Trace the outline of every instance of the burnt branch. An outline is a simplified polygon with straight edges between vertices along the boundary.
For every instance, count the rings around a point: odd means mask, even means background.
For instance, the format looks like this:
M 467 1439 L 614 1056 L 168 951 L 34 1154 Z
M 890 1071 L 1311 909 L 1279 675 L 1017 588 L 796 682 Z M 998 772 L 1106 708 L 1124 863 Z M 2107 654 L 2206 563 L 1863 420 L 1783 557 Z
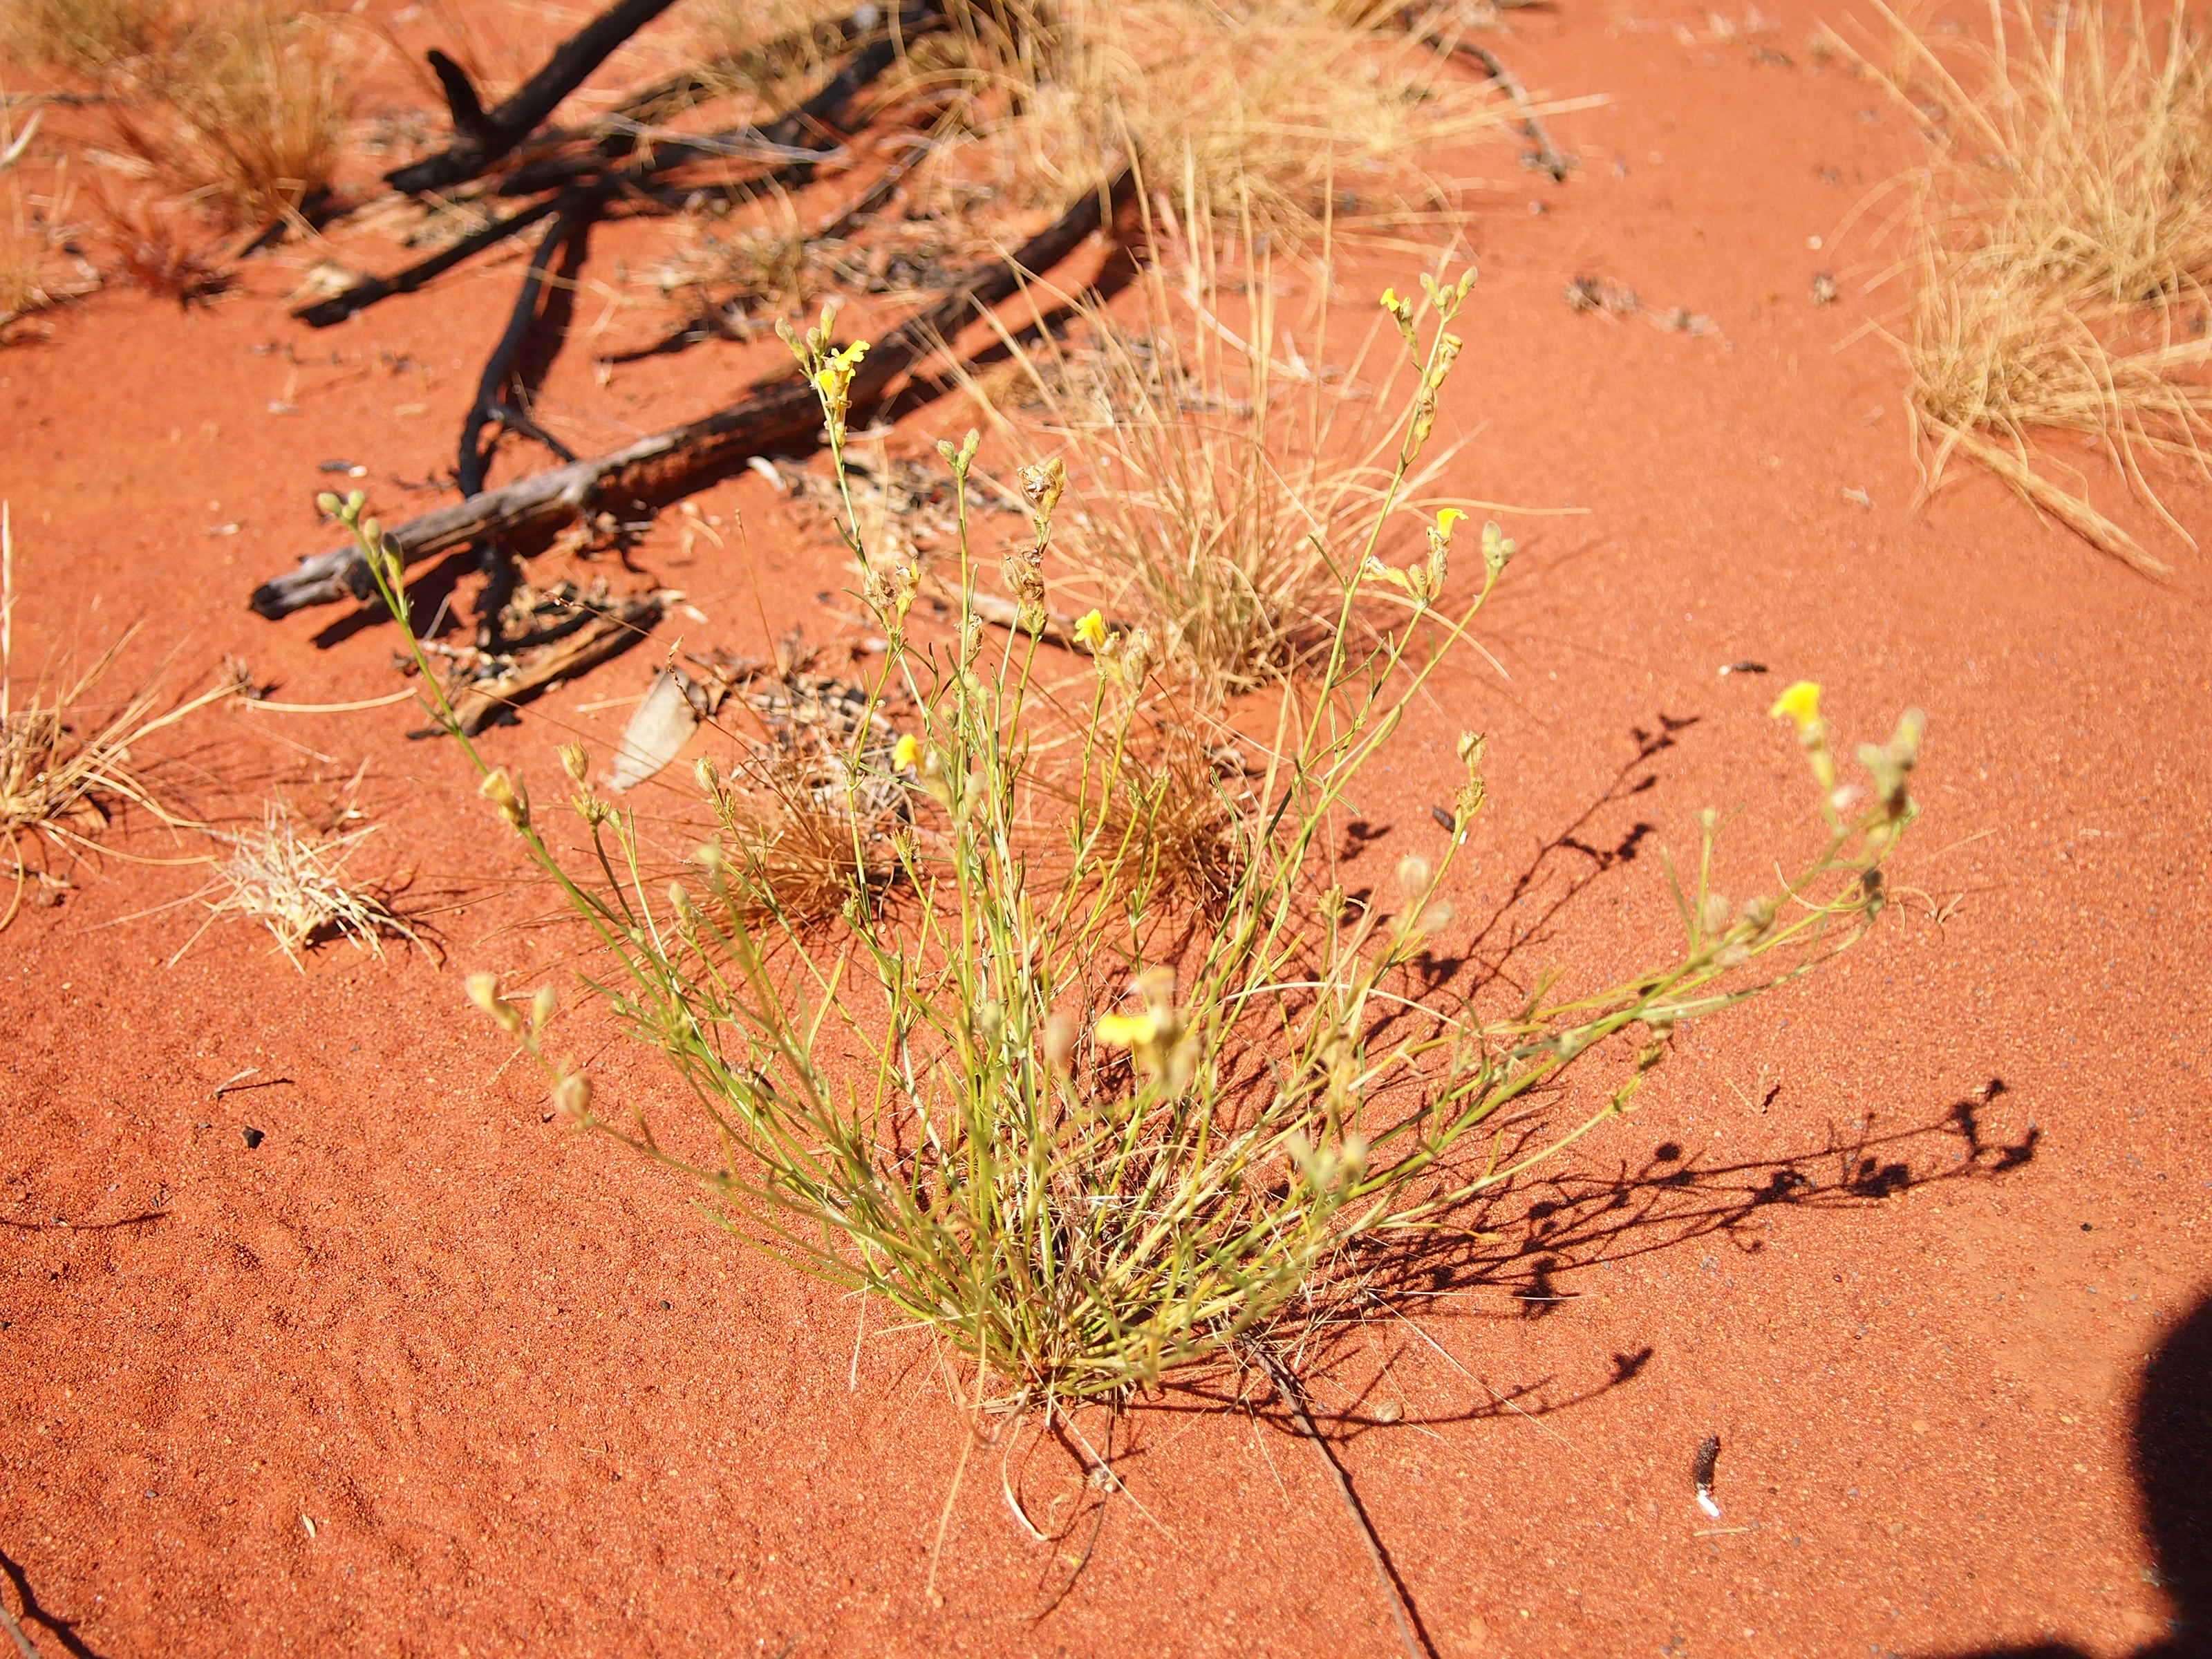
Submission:
M 486 113 L 469 79 L 441 53 L 431 53 L 431 65 L 446 93 L 459 136 L 445 150 L 386 173 L 386 181 L 407 194 L 442 190 L 477 176 L 530 137 L 565 99 L 618 47 L 673 3 L 673 0 L 618 0 L 558 47 L 544 65 L 495 110 Z
M 448 246 L 389 276 L 367 278 L 342 292 L 298 309 L 294 315 L 313 328 L 331 326 L 386 299 L 418 289 L 456 266 L 555 215 L 601 210 L 619 198 L 646 191 L 658 176 L 707 156 L 726 156 L 733 148 L 750 143 L 772 154 L 787 154 L 805 137 L 833 130 L 843 120 L 854 100 L 895 63 L 899 47 L 889 39 L 864 48 L 819 90 L 764 129 L 744 128 L 662 146 L 652 156 L 607 174 L 589 162 L 563 162 L 538 174 L 533 187 L 550 189 L 567 184 L 570 188 L 495 220 Z M 754 184 L 793 189 L 811 181 L 821 161 L 839 153 L 832 149 L 779 167 Z
M 474 143 L 487 143 L 496 142 L 489 118 L 484 111 L 474 83 L 462 66 L 441 51 L 431 49 L 425 58 L 447 101 L 450 116 L 455 129 Z

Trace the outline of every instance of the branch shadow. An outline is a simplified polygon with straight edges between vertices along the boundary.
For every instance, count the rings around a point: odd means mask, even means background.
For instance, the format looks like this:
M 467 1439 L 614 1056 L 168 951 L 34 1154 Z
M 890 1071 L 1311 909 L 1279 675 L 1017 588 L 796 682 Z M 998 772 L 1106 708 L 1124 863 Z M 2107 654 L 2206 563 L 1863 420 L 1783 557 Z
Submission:
M 75 1620 L 62 1617 L 42 1606 L 33 1591 L 24 1567 L 3 1550 L 0 1550 L 0 1572 L 13 1587 L 21 1607 L 21 1625 L 42 1626 L 73 1659 L 101 1659 L 101 1656 L 76 1633 Z M 11 1630 L 20 1642 L 27 1642 L 27 1636 Z M 8 1620 L 11 1626 L 18 1622 L 11 1613 Z M 4 1611 L 4 1603 L 0 1603 L 0 1611 Z
M 1472 1208 L 1451 1231 L 1403 1241 L 1355 1239 L 1343 1267 L 1349 1298 L 1297 1333 L 1301 1375 L 1324 1377 L 1340 1371 L 1365 1344 L 1369 1327 L 1422 1318 L 1487 1322 L 1546 1320 L 1579 1296 L 1571 1277 L 1593 1268 L 1719 1239 L 1747 1257 L 1762 1254 L 1769 1218 L 1785 1211 L 1850 1212 L 1873 1207 L 1922 1188 L 2007 1178 L 2036 1158 L 2042 1132 L 2031 1121 L 2009 1139 L 1991 1134 L 1986 1122 L 1992 1103 L 2010 1092 L 1994 1077 L 1926 1120 L 1884 1127 L 1870 1116 L 1848 1133 L 1828 1125 L 1819 1145 L 1778 1158 L 1711 1162 L 1669 1140 L 1610 1170 L 1564 1169 L 1525 1176 Z M 1550 1376 L 1499 1391 L 1462 1412 L 1381 1416 L 1355 1406 L 1329 1413 L 1333 1440 L 1403 1423 L 1436 1426 L 1512 1414 L 1545 1416 L 1571 1409 L 1638 1380 L 1656 1354 L 1646 1346 L 1614 1354 L 1605 1375 L 1559 1396 Z M 1171 1398 L 1147 1409 L 1180 1411 L 1242 1405 L 1242 1392 L 1203 1377 L 1175 1385 Z M 1485 1291 L 1502 1291 L 1518 1306 L 1509 1313 L 1443 1306 Z

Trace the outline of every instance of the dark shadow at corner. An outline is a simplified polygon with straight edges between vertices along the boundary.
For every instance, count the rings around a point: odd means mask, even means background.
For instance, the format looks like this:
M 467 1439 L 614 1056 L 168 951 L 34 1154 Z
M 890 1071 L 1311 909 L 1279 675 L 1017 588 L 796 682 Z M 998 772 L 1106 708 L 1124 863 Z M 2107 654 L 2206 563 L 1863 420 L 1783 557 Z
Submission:
M 17 1641 L 32 1640 L 41 1632 L 51 1636 L 64 1652 L 78 1659 L 102 1659 L 100 1654 L 76 1633 L 75 1622 L 42 1607 L 32 1588 L 26 1570 L 12 1557 L 0 1550 L 0 1572 L 13 1588 L 21 1609 L 19 1621 L 12 1610 L 8 1610 L 10 1622 L 19 1622 L 21 1631 Z M 0 1601 L 0 1610 L 5 1610 L 4 1601 Z
M 2140 1497 L 2140 1518 L 2153 1555 L 2155 1580 L 2169 1598 L 2172 1613 L 2164 1638 L 2135 1650 L 2132 1659 L 2204 1659 L 2212 1654 L 2212 1293 L 2206 1294 L 2146 1364 L 2137 1395 L 2132 1435 L 2132 1462 Z M 1944 1659 L 2092 1659 L 2084 1650 L 2063 1643 L 1974 1649 Z

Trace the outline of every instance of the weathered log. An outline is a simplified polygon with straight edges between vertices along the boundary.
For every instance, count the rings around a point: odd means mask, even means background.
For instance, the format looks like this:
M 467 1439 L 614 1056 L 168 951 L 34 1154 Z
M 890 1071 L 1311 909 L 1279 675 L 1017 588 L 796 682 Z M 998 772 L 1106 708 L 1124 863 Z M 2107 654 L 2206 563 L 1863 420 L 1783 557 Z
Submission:
M 720 465 L 804 441 L 819 430 L 820 413 L 814 386 L 795 371 L 757 383 L 736 402 L 608 453 L 545 471 L 416 517 L 386 532 L 404 560 L 410 562 L 478 542 L 487 535 L 542 532 L 576 518 L 611 495 L 647 499 Z M 983 311 L 1012 295 L 1027 275 L 1054 266 L 1096 230 L 1133 193 L 1133 174 L 1126 169 L 1111 185 L 1082 197 L 1057 220 L 1008 257 L 978 268 L 873 345 L 855 372 L 850 398 L 856 414 L 877 405 L 896 380 Z M 314 605 L 369 598 L 374 586 L 356 550 L 349 545 L 303 560 L 296 569 L 261 584 L 250 597 L 252 609 L 272 620 Z
M 452 77 L 439 68 L 440 53 L 431 62 L 446 90 L 459 133 L 456 141 L 441 152 L 392 171 L 386 179 L 395 189 L 410 193 L 445 189 L 477 176 L 526 140 L 602 62 L 646 24 L 668 9 L 674 0 L 617 0 L 556 49 L 544 66 L 494 111 L 483 112 L 473 88 L 454 65 Z

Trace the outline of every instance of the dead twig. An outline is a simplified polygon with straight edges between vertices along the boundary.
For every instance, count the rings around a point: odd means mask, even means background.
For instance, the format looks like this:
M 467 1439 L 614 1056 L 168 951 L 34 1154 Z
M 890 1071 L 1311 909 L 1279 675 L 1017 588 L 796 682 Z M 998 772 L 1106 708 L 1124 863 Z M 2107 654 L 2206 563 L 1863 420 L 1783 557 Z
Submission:
M 1267 1374 L 1278 1395 L 1328 1470 L 1358 1529 L 1389 1601 L 1398 1638 L 1409 1659 L 1435 1659 L 1434 1652 L 1421 1630 L 1393 1566 L 1347 1476 L 1312 1419 L 1295 1378 L 1266 1344 L 1254 1340 L 1245 1345 L 1248 1351 Z
M 1423 30 L 1423 42 L 1448 57 L 1456 55 L 1472 58 L 1482 67 L 1498 88 L 1515 106 L 1521 131 L 1532 146 L 1530 163 L 1560 185 L 1565 183 L 1576 163 L 1557 148 L 1534 109 L 1534 104 L 1516 76 L 1492 50 L 1478 43 Z
M 657 592 L 629 598 L 612 609 L 596 611 L 583 625 L 563 637 L 556 645 L 537 653 L 497 677 L 472 682 L 459 688 L 453 696 L 453 713 L 464 733 L 474 736 L 503 710 L 526 702 L 554 685 L 614 658 L 647 636 L 664 613 L 667 596 Z

